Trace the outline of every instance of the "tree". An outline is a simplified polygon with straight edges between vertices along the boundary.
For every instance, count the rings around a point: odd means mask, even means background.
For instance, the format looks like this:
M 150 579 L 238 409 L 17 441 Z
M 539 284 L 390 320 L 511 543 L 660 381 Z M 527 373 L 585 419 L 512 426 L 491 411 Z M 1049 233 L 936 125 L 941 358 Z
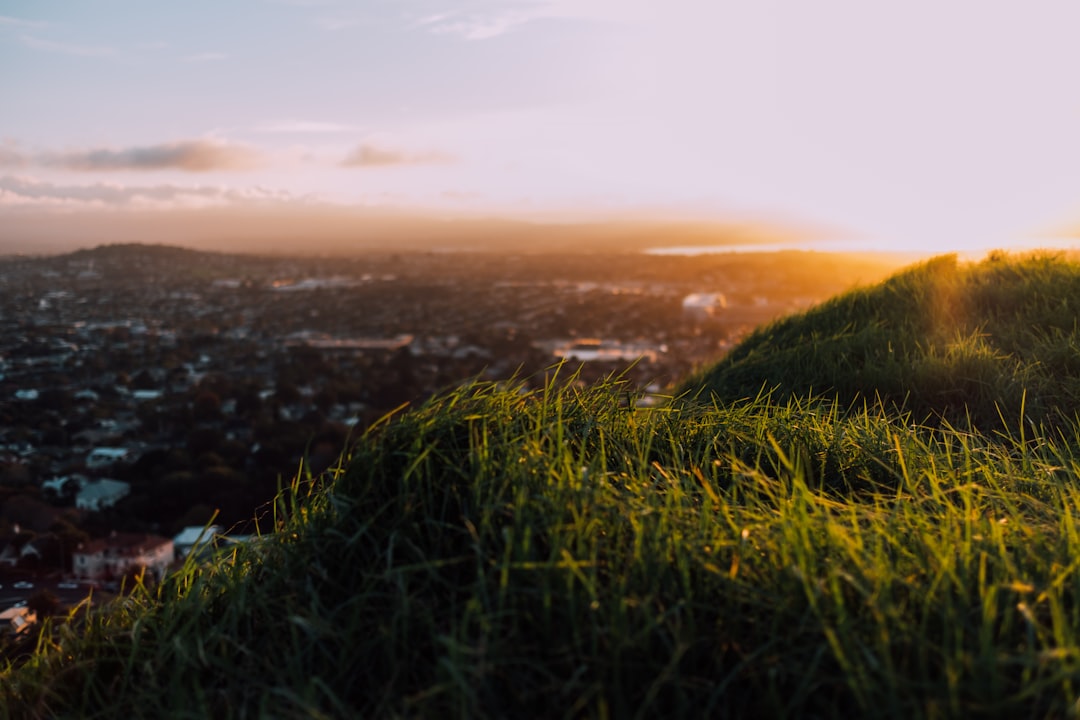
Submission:
M 187 448 L 191 455 L 197 457 L 206 453 L 217 451 L 221 443 L 222 438 L 220 433 L 216 430 L 212 428 L 195 428 L 187 435 Z
M 255 383 L 249 383 L 242 388 L 237 394 L 236 399 L 236 413 L 239 417 L 246 418 L 253 418 L 257 416 L 261 410 L 263 403 L 260 394 L 260 389 Z
M 288 381 L 279 379 L 275 387 L 275 396 L 277 400 L 283 404 L 291 404 L 298 403 L 302 397 L 296 385 Z
M 67 571 L 71 564 L 71 554 L 81 544 L 86 542 L 90 539 L 88 533 L 81 529 L 65 518 L 59 518 L 49 527 L 49 531 L 56 542 L 48 544 L 43 550 L 45 554 L 43 561 L 47 564 Z
M 199 422 L 220 420 L 222 416 L 221 409 L 221 401 L 218 394 L 209 390 L 199 391 L 194 400 L 192 410 L 194 419 Z
M 147 369 L 142 368 L 131 377 L 131 388 L 139 390 L 153 390 L 159 387 L 159 383 L 154 378 L 152 374 Z
M 36 614 L 39 621 L 59 613 L 61 608 L 61 602 L 52 592 L 47 589 L 40 589 L 33 593 L 27 600 L 27 608 Z

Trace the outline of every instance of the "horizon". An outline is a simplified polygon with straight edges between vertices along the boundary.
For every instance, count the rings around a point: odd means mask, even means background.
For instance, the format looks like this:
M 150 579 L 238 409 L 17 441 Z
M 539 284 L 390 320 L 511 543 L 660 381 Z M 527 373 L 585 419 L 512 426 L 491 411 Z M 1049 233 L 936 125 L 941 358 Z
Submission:
M 126 241 L 249 245 L 366 247 L 371 233 L 386 232 L 382 242 L 416 242 L 401 226 L 421 235 L 442 224 L 472 225 L 487 239 L 498 227 L 524 230 L 504 242 L 574 243 L 565 230 L 618 226 L 634 237 L 641 232 L 704 227 L 724 244 L 740 244 L 746 231 L 809 249 L 975 255 L 994 249 L 1074 248 L 1080 221 L 1080 149 L 1072 139 L 1080 105 L 1063 92 L 1080 55 L 1068 32 L 1080 21 L 1080 9 L 1060 1 L 1036 8 L 991 7 L 969 0 L 944 7 L 922 0 L 895 8 L 871 8 L 852 0 L 827 0 L 811 8 L 775 0 L 738 8 L 688 0 L 662 10 L 643 0 L 455 0 L 355 4 L 330 0 L 242 0 L 225 10 L 205 1 L 152 10 L 130 0 L 108 3 L 0 3 L 0 63 L 19 70 L 0 77 L 0 92 L 10 101 L 0 128 L 0 252 L 46 252 L 97 245 L 115 235 Z M 666 246 L 688 244 L 665 236 Z

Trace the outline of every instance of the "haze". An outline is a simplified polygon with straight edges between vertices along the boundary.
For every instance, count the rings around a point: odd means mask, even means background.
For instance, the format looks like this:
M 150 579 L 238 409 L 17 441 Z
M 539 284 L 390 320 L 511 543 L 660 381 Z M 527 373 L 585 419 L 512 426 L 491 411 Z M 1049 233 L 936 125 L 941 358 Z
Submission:
M 922 252 L 1029 246 L 1071 247 L 1080 215 L 1080 102 L 1072 91 L 1080 50 L 1071 33 L 1080 25 L 1080 5 L 1060 0 L 1024 4 L 967 0 L 881 4 L 848 0 L 735 2 L 615 0 L 396 1 L 247 0 L 161 4 L 121 0 L 0 2 L 0 252 L 45 252 L 117 239 L 213 246 L 227 241 L 253 249 L 349 248 L 380 236 L 389 244 L 441 236 L 451 247 L 473 234 L 488 243 L 539 244 L 584 236 L 634 244 L 646 231 L 669 245 L 779 236 L 800 246 Z

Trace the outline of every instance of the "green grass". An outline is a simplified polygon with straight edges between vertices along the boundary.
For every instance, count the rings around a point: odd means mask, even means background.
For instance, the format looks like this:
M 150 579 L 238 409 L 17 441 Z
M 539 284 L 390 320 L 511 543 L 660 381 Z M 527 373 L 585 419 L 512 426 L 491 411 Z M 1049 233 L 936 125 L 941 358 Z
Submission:
M 724 359 L 685 383 L 686 392 L 704 391 L 724 401 L 754 396 L 765 387 L 781 397 L 803 397 L 815 393 L 837 397 L 842 403 L 877 402 L 912 412 L 918 419 L 932 422 L 941 418 L 991 431 L 1024 411 L 1029 417 L 1052 420 L 1061 415 L 1072 418 L 1080 404 L 1080 265 L 1059 255 L 1043 253 L 1017 257 L 996 254 L 977 264 L 959 264 L 955 256 L 941 256 L 900 273 L 880 284 L 848 292 L 808 311 L 759 328 Z
M 617 382 L 582 391 L 568 385 L 529 394 L 478 384 L 440 398 L 363 439 L 338 477 L 297 484 L 285 497 L 277 531 L 208 565 L 193 565 L 154 591 L 139 591 L 107 613 L 92 616 L 79 634 L 62 627 L 25 666 L 4 672 L 0 709 L 5 717 L 645 717 L 658 716 L 1059 717 L 1071 713 L 1080 687 L 1079 427 L 1022 430 L 992 439 L 952 429 L 912 426 L 909 417 L 839 409 L 822 401 L 757 401 L 726 406 L 631 410 Z
M 642 409 L 618 378 L 584 389 L 566 377 L 538 391 L 481 382 L 449 393 L 368 432 L 339 466 L 318 479 L 303 474 L 283 493 L 262 538 L 203 564 L 192 563 L 165 583 L 47 633 L 34 656 L 1 672 L 0 716 L 14 718 L 666 717 L 1055 718 L 1075 716 L 1080 698 L 1080 424 L 1066 412 L 1029 408 L 1027 378 L 1020 377 L 1015 409 L 999 403 L 992 430 L 900 408 L 889 402 L 778 392 Z M 938 261 L 822 308 L 845 318 L 846 306 L 863 302 L 891 333 L 919 306 L 909 296 L 926 275 L 957 278 L 954 263 Z M 765 334 L 734 352 L 737 359 L 784 346 Z M 1004 351 L 999 334 L 983 340 L 995 364 Z M 874 292 L 892 293 L 900 312 L 881 305 Z M 993 271 L 1026 278 L 1025 262 Z M 773 330 L 798 334 L 798 321 Z M 1040 313 L 1056 300 L 1029 302 Z M 1028 322 L 1031 333 L 1053 334 Z

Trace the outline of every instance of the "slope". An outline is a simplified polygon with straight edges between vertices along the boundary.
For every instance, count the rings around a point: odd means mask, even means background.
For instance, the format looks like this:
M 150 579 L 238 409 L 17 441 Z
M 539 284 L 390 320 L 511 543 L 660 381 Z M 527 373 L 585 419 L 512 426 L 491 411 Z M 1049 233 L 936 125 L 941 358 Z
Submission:
M 917 420 L 939 419 L 991 429 L 1025 416 L 1036 421 L 1074 413 L 1080 399 L 1080 332 L 1076 323 L 1080 306 L 1080 265 L 1059 255 L 1039 254 L 1015 258 L 998 253 L 977 264 L 959 264 L 954 256 L 943 256 L 902 271 L 880 284 L 850 291 L 807 311 L 757 329 L 721 361 L 684 384 L 683 392 L 702 392 L 724 402 L 772 391 L 780 398 L 820 394 L 845 404 L 869 402 L 910 411 Z

